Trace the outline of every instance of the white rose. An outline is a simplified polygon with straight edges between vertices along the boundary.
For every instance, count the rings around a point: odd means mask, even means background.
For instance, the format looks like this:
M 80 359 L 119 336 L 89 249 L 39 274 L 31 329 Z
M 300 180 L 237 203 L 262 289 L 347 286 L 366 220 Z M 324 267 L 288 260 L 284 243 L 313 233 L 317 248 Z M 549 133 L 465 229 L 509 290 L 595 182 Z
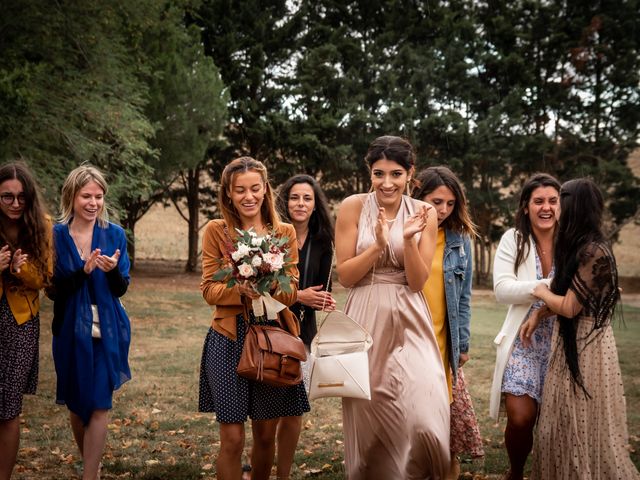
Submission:
M 249 278 L 249 277 L 253 276 L 254 272 L 253 268 L 250 264 L 243 263 L 242 264 L 238 266 L 238 271 L 241 276 L 245 278 Z
M 262 256 L 264 260 L 269 266 L 271 272 L 275 272 L 279 270 L 283 267 L 284 263 L 284 257 L 283 253 L 267 253 Z
M 263 238 L 264 237 L 253 237 L 251 240 L 251 245 L 254 247 L 258 247 L 262 244 Z
M 250 253 L 250 247 L 244 244 L 239 244 L 236 251 L 231 254 L 232 259 L 237 262 L 239 260 Z
M 257 255 L 252 258 L 251 265 L 256 268 L 261 266 L 263 262 L 260 256 Z

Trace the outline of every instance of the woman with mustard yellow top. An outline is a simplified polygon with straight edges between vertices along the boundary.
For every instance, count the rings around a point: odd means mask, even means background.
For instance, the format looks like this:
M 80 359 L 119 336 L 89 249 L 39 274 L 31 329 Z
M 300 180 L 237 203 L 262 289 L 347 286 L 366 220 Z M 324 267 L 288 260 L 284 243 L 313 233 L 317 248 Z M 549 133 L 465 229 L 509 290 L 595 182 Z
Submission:
M 24 394 L 35 394 L 38 377 L 39 339 L 39 291 L 49 280 L 52 274 L 51 222 L 45 213 L 36 184 L 30 171 L 23 163 L 13 162 L 0 166 L 0 453 L 0 480 L 9 480 L 16 460 L 19 444 L 19 419 Z
M 423 290 L 430 309 L 436 336 L 445 368 L 451 404 L 451 469 L 448 478 L 458 478 L 460 467 L 457 455 L 467 453 L 474 457 L 484 457 L 484 451 L 477 421 L 461 368 L 469 360 L 470 312 L 472 269 L 471 236 L 476 236 L 475 227 L 469 216 L 465 194 L 458 178 L 447 167 L 437 166 L 425 169 L 416 176 L 416 186 L 411 196 L 432 204 L 438 215 L 438 227 L 437 242 L 429 277 Z

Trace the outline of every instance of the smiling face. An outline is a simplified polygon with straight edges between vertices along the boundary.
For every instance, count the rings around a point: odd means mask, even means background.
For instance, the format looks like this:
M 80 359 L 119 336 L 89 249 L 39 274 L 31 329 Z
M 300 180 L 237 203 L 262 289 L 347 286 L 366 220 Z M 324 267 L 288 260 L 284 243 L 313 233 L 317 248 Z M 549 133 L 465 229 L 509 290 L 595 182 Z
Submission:
M 292 186 L 288 198 L 288 203 L 287 205 L 289 217 L 292 223 L 296 224 L 300 224 L 308 222 L 312 214 L 315 207 L 315 195 L 312 186 L 307 183 L 297 183 Z
M 555 229 L 560 212 L 559 193 L 554 187 L 546 186 L 548 187 L 539 187 L 533 190 L 524 212 L 528 215 L 534 233 L 539 233 Z
M 74 220 L 80 220 L 85 222 L 92 223 L 96 221 L 100 215 L 104 206 L 104 190 L 95 181 L 90 181 L 80 189 L 75 195 L 73 205 L 73 214 Z
M 372 188 L 376 193 L 376 197 L 380 206 L 388 208 L 398 207 L 400 201 L 407 184 L 408 179 L 413 170 L 409 171 L 396 162 L 383 158 L 374 162 L 371 167 L 371 174 Z
M 10 179 L 0 183 L 0 211 L 9 219 L 13 221 L 19 220 L 22 216 L 24 212 L 25 206 L 24 188 L 21 182 L 16 179 Z
M 256 220 L 261 221 L 260 215 L 266 192 L 266 185 L 260 173 L 256 171 L 248 170 L 249 171 L 234 174 L 231 184 L 231 188 L 228 194 L 233 206 L 236 210 L 243 224 L 253 224 Z
M 438 217 L 438 224 L 439 226 L 451 215 L 454 210 L 456 202 L 456 195 L 446 186 L 442 185 L 437 188 L 423 197 L 422 200 L 429 203 L 435 207 Z

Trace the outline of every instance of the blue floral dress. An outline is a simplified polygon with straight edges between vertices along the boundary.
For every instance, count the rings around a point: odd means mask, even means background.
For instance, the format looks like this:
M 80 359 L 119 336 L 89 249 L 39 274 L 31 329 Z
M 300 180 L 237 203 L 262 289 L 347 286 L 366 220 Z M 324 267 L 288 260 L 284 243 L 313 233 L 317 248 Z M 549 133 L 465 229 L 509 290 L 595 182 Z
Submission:
M 512 349 L 503 377 L 501 390 L 503 394 L 507 393 L 518 396 L 527 395 L 540 403 L 542 399 L 543 386 L 548 364 L 555 315 L 542 320 L 532 336 L 531 345 L 527 348 L 521 343 L 519 334 L 516 337 Z M 541 262 L 534 245 L 536 268 L 536 278 L 541 281 L 544 277 Z M 524 320 L 526 320 L 533 311 L 542 307 L 545 303 L 538 299 L 531 307 Z M 555 274 L 553 265 L 548 278 Z

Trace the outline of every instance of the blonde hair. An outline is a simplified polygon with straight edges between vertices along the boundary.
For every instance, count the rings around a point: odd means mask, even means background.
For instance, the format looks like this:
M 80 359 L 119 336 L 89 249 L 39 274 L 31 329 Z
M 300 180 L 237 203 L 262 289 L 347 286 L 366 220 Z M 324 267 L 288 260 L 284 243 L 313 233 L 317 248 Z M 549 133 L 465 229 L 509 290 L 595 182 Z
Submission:
M 254 171 L 260 174 L 266 188 L 264 199 L 261 208 L 262 221 L 274 228 L 276 228 L 281 222 L 275 207 L 275 202 L 272 189 L 268 180 L 267 169 L 263 163 L 249 156 L 245 156 L 234 159 L 226 165 L 222 173 L 218 195 L 218 206 L 227 225 L 232 232 L 234 228 L 242 228 L 242 223 L 240 217 L 236 209 L 233 205 L 230 195 L 234 175 L 238 173 L 245 173 L 249 171 Z
M 73 207 L 75 198 L 79 191 L 91 181 L 94 182 L 103 190 L 105 197 L 108 191 L 108 185 L 101 171 L 92 165 L 83 164 L 70 172 L 63 185 L 61 193 L 60 206 L 61 213 L 59 219 L 60 223 L 69 223 L 73 216 Z M 98 225 L 103 228 L 108 224 L 108 214 L 106 204 L 103 203 L 101 210 L 98 215 Z

